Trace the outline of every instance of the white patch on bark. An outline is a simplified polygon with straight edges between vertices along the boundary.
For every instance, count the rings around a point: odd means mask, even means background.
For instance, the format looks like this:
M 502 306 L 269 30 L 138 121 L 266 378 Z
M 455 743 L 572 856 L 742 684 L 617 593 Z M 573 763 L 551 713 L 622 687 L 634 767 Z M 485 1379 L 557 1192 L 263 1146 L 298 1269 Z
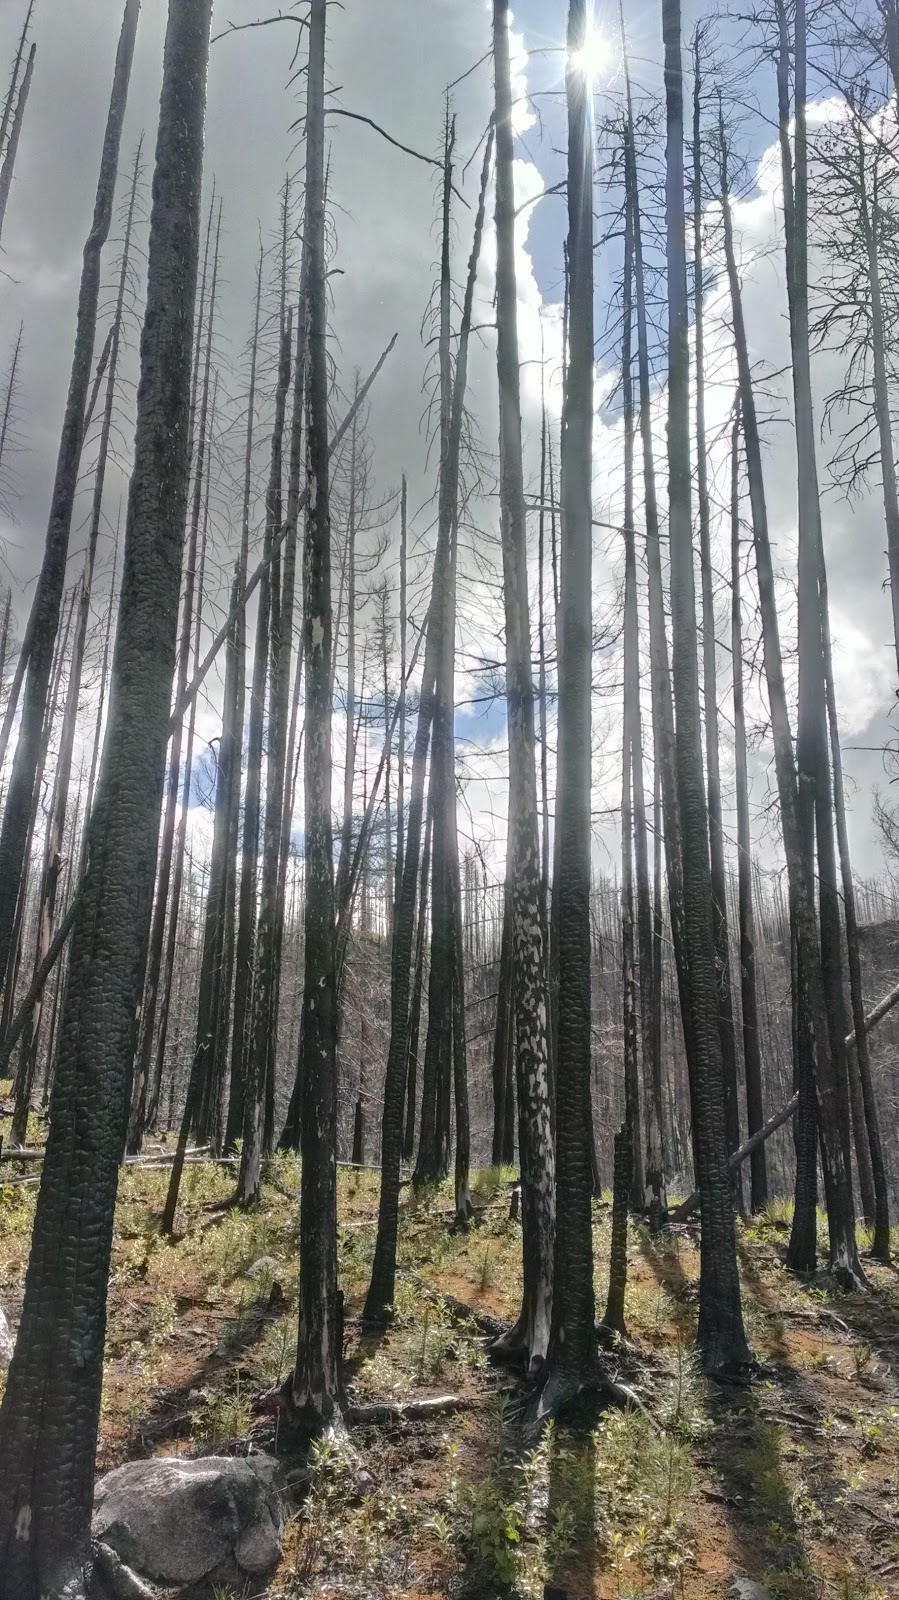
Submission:
M 14 1530 L 16 1541 L 30 1542 L 30 1526 L 32 1518 L 32 1508 L 26 1504 L 20 1508 L 16 1520 Z
M 311 637 L 313 649 L 320 649 L 324 641 L 325 632 L 323 618 L 314 616 L 311 620 Z
M 532 1360 L 536 1357 L 545 1359 L 548 1352 L 551 1326 L 551 1311 L 552 1299 L 551 1290 L 546 1284 L 541 1284 L 538 1289 L 534 1311 L 534 1319 L 531 1339 L 530 1356 Z

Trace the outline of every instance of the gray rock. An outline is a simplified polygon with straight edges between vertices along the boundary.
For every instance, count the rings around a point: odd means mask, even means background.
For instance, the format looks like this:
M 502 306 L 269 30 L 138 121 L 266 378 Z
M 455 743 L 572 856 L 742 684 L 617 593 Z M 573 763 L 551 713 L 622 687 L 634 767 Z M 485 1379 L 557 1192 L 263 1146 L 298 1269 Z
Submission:
M 109 1547 L 140 1577 L 171 1584 L 195 1583 L 207 1579 L 226 1581 L 270 1575 L 281 1557 L 284 1515 L 277 1484 L 278 1464 L 273 1458 L 261 1455 L 244 1458 L 207 1457 L 195 1460 L 173 1457 L 129 1463 L 107 1474 L 96 1484 L 93 1521 L 93 1537 Z
M 12 1358 L 14 1346 L 14 1338 L 6 1315 L 0 1307 L 0 1370 L 7 1368 Z
M 735 1577 L 726 1593 L 725 1600 L 771 1600 L 770 1592 L 766 1586 L 759 1582 L 745 1577 Z
M 271 1256 L 261 1256 L 247 1270 L 247 1277 L 254 1279 L 270 1279 L 276 1276 L 280 1270 L 279 1262 Z

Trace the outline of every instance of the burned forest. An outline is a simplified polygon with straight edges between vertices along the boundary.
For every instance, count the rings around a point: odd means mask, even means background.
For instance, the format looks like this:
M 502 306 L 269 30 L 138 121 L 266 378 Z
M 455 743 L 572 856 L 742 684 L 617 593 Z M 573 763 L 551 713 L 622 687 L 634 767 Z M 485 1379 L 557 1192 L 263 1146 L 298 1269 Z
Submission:
M 2 0 L 0 26 L 0 1600 L 889 1600 L 899 1594 L 899 90 L 899 0 L 381 0 Z

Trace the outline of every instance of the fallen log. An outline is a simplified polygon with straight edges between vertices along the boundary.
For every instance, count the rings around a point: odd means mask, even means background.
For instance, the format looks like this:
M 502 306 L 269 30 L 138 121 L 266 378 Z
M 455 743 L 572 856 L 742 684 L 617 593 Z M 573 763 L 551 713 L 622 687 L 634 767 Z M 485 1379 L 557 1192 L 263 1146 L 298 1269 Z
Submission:
M 799 1097 L 798 1091 L 782 1108 L 765 1122 L 761 1128 L 734 1151 L 729 1160 L 730 1169 L 735 1169 L 745 1160 L 780 1127 L 792 1117 L 798 1107 Z M 687 1198 L 669 1213 L 669 1221 L 678 1222 L 686 1220 L 699 1205 L 700 1195 L 698 1190 L 694 1190 Z
M 417 1289 L 427 1297 L 442 1305 L 456 1321 L 470 1321 L 487 1338 L 493 1340 L 498 1339 L 509 1332 L 509 1324 L 500 1319 L 479 1311 L 475 1308 L 442 1291 L 434 1289 L 416 1274 L 402 1270 L 401 1275 L 414 1284 Z
M 64 946 L 74 924 L 78 900 L 73 896 L 70 906 L 56 929 L 46 952 L 35 972 L 28 990 L 0 1045 L 0 1076 L 5 1076 L 5 1070 L 11 1058 L 12 1054 L 48 978 Z
M 4 1147 L 0 1142 L 0 1163 L 38 1162 L 43 1161 L 45 1154 L 44 1148 L 23 1147 Z M 148 1169 L 163 1168 L 174 1160 L 174 1152 L 168 1153 L 145 1155 L 136 1155 L 127 1157 L 122 1164 L 127 1167 Z M 209 1145 L 188 1150 L 185 1158 L 195 1163 L 201 1158 L 205 1160 L 215 1160 L 217 1164 L 232 1164 L 234 1157 L 211 1158 Z
M 478 1404 L 479 1397 L 452 1395 L 445 1395 L 401 1402 L 375 1402 L 349 1405 L 344 1414 L 347 1426 L 379 1426 L 427 1421 L 472 1408 Z
M 797 1092 L 782 1108 L 769 1119 L 731 1155 L 729 1165 L 733 1170 L 743 1163 L 760 1144 L 764 1143 L 774 1132 L 792 1117 L 798 1107 L 799 1097 Z M 864 1032 L 868 1032 L 880 1022 L 899 1002 L 899 984 L 877 1003 L 864 1019 Z M 699 1191 L 695 1190 L 679 1205 L 670 1212 L 670 1220 L 676 1222 L 686 1220 L 698 1206 L 700 1198 Z M 854 1030 L 846 1036 L 845 1043 L 848 1049 L 856 1043 L 856 1034 Z
M 864 1032 L 868 1032 L 888 1014 L 899 1002 L 899 984 L 886 994 L 864 1018 Z M 846 1036 L 846 1047 L 851 1047 L 855 1042 L 856 1036 L 854 1031 Z

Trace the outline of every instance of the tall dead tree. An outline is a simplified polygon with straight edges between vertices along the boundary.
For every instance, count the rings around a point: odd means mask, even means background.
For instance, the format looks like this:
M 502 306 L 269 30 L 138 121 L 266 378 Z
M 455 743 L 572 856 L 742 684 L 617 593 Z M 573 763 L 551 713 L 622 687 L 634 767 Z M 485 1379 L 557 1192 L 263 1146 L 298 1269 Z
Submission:
M 648 579 L 649 644 L 654 769 L 659 792 L 664 835 L 669 910 L 680 991 L 684 981 L 683 892 L 674 757 L 674 716 L 665 614 L 659 517 L 655 471 L 648 327 L 639 186 L 629 74 L 625 55 L 627 110 L 625 129 L 625 185 L 632 216 L 634 264 L 634 305 L 637 339 L 639 419 L 642 452 L 646 562 Z M 666 1212 L 665 1183 L 666 1160 L 661 1047 L 661 993 L 657 955 L 653 955 L 653 985 L 649 992 L 651 1025 L 650 1088 L 646 1098 L 646 1184 L 649 1213 L 661 1222 Z M 634 781 L 639 851 L 642 775 L 634 761 Z M 684 1021 L 684 1043 L 689 1054 L 691 1034 Z M 655 829 L 657 856 L 660 863 L 661 830 Z M 655 920 L 660 939 L 662 926 Z
M 622 303 L 622 393 L 624 432 L 624 488 L 623 531 L 625 550 L 622 751 L 622 873 L 621 884 L 622 966 L 624 1010 L 624 1070 L 626 1125 L 616 1171 L 627 1157 L 627 1199 L 636 1211 L 643 1211 L 646 1198 L 640 1131 L 640 1109 L 634 923 L 634 855 L 642 850 L 642 861 L 638 864 L 639 934 L 642 1004 L 641 1011 L 644 1070 L 648 1080 L 651 1074 L 652 955 L 651 944 L 651 915 L 646 854 L 645 802 L 643 798 L 643 757 L 640 724 L 639 629 L 634 502 L 634 450 L 635 440 L 632 367 L 633 209 L 627 196 L 625 202 L 624 269 Z M 636 849 L 635 791 L 638 787 L 641 811 L 642 842 Z M 661 1219 L 654 1187 L 649 1203 L 651 1224 L 657 1228 Z
M 242 1142 L 237 1194 L 240 1205 L 252 1205 L 258 1201 L 269 1062 L 269 1041 L 267 1035 L 270 991 L 267 987 L 263 998 L 258 992 L 260 948 L 259 931 L 260 909 L 256 902 L 260 824 L 262 759 L 266 687 L 269 682 L 271 638 L 279 602 L 279 569 L 266 569 L 260 589 L 249 733 L 247 790 L 244 817 L 244 872 L 253 875 L 247 878 L 247 897 L 252 883 L 250 966 L 252 973 L 252 1004 L 245 1023 L 243 1050 L 244 1097 Z M 269 475 L 266 497 L 265 547 L 271 551 L 281 518 L 283 440 L 292 355 L 292 308 L 286 308 L 287 240 L 287 190 L 285 186 L 282 226 L 279 357 Z M 266 956 L 270 958 L 270 945 L 267 941 Z M 269 916 L 274 909 L 269 900 Z
M 396 808 L 396 846 L 395 859 L 394 914 L 400 898 L 404 867 L 405 791 L 406 769 L 406 669 L 408 536 L 407 531 L 407 483 L 405 472 L 402 477 L 400 503 L 399 600 L 399 636 L 400 668 Z M 391 922 L 391 937 L 394 928 Z
M 590 83 L 582 62 L 588 15 L 586 0 L 570 0 L 567 33 L 566 91 L 568 122 L 567 178 L 569 299 L 569 353 L 562 418 L 562 553 L 558 687 L 558 767 L 556 813 L 558 889 L 558 1027 L 555 1040 L 556 1216 L 552 1326 L 548 1356 L 549 1375 L 539 1405 L 544 1413 L 573 1396 L 593 1371 L 596 1358 L 592 1235 L 591 980 L 590 886 L 591 882 L 592 492 L 593 360 L 593 134 Z
M 55 921 L 79 705 L 86 648 L 110 442 L 117 387 L 119 354 L 130 264 L 131 241 L 140 167 L 140 143 L 134 160 L 117 290 L 110 332 L 105 401 L 98 445 L 87 546 L 81 581 L 66 700 L 56 764 L 53 805 L 39 905 L 34 967 L 35 973 L 50 947 Z M 36 1000 L 30 1031 L 29 1058 L 24 1070 L 26 1106 L 36 1074 L 40 1035 L 42 1000 Z
M 544 903 L 542 897 L 537 791 L 535 713 L 528 583 L 527 531 L 522 453 L 515 236 L 514 145 L 509 36 L 510 10 L 507 0 L 493 0 L 493 42 L 495 85 L 497 276 L 496 280 L 497 364 L 499 390 L 500 524 L 503 558 L 506 647 L 506 692 L 509 753 L 509 791 L 507 869 L 512 928 L 513 1005 L 522 1195 L 523 1255 L 523 1304 L 511 1341 L 520 1346 L 531 1369 L 544 1366 L 550 1336 L 555 1205 L 555 1172 L 549 1098 L 548 1003 Z
M 204 498 L 208 418 L 221 211 L 214 248 L 212 244 L 215 197 L 213 193 L 208 214 L 195 348 L 193 362 L 189 442 L 192 456 L 197 442 L 189 532 L 187 541 L 175 695 L 178 699 L 188 678 L 192 632 L 195 628 L 197 553 Z M 147 1120 L 146 1105 L 149 1086 L 149 1065 L 152 1057 L 170 887 L 172 878 L 178 798 L 182 778 L 183 718 L 179 719 L 172 735 L 164 815 L 162 820 L 155 902 L 140 1015 L 140 1025 L 128 1143 L 130 1151 L 139 1149 Z M 204 324 L 210 249 L 213 253 L 208 315 Z M 154 1083 L 151 1099 L 154 1113 L 158 1094 L 158 1083 Z M 174 897 L 172 914 L 177 922 Z M 205 356 L 202 349 L 205 328 Z
M 357 460 L 358 441 L 357 422 L 355 418 L 350 433 L 349 490 L 345 551 L 346 636 L 347 663 L 346 670 L 345 742 L 343 782 L 343 806 L 336 888 L 338 904 L 346 898 L 353 844 L 353 815 L 357 736 L 356 675 L 356 614 L 358 603 L 356 584 L 356 528 Z M 355 387 L 358 393 L 358 374 Z
M 58 629 L 74 502 L 77 489 L 96 328 L 101 272 L 101 254 L 110 228 L 120 145 L 139 11 L 139 0 L 126 0 L 117 53 L 91 230 L 84 248 L 75 344 L 43 557 L 26 632 L 27 649 L 22 714 L 0 831 L 0 972 L 6 971 L 16 904 L 25 869 L 24 851 L 54 647 Z
M 184 749 L 183 774 L 181 785 L 181 804 L 174 844 L 168 919 L 165 935 L 165 949 L 160 982 L 158 1018 L 152 1080 L 149 1095 L 146 1122 L 148 1129 L 156 1125 L 165 1066 L 169 1024 L 172 1014 L 172 1001 L 182 899 L 182 889 L 187 848 L 187 830 L 190 812 L 193 777 L 193 761 L 196 726 L 196 701 L 189 708 Z M 193 637 L 193 659 L 197 661 L 202 634 L 206 555 L 208 535 L 208 482 L 207 478 L 195 587 L 196 598 Z
M 702 1212 L 698 1343 L 704 1370 L 717 1375 L 746 1368 L 749 1361 L 742 1316 L 726 1135 L 724 1078 L 719 1021 L 708 830 L 703 770 L 692 537 L 689 408 L 690 389 L 683 149 L 684 127 L 680 0 L 663 0 L 667 139 L 666 152 L 666 244 L 668 295 L 668 483 L 672 634 L 672 677 L 676 719 L 675 750 L 683 877 L 687 993 L 694 1049 L 688 1053 L 694 1153 Z
M 31 84 L 36 56 L 36 44 L 32 43 L 16 103 L 16 107 L 5 151 L 0 166 L 0 236 L 2 232 L 11 189 L 23 121 Z
M 817 1127 L 815 1108 L 815 1042 L 826 1048 L 828 1026 L 825 1008 L 813 871 L 801 826 L 796 764 L 785 683 L 759 429 L 736 252 L 729 184 L 729 142 L 719 101 L 718 134 L 723 245 L 730 296 L 743 437 L 762 630 L 763 653 L 781 821 L 788 880 L 791 933 L 799 958 L 794 964 L 794 1065 L 800 1112 L 796 1127 L 797 1195 L 788 1259 L 796 1270 L 813 1270 L 816 1254 Z
M 740 530 L 740 403 L 736 403 L 731 444 L 731 648 L 733 688 L 735 781 L 737 818 L 738 895 L 742 1036 L 749 1137 L 753 1137 L 765 1122 L 756 969 L 756 950 L 744 687 Z M 760 1143 L 752 1153 L 750 1168 L 750 1207 L 753 1214 L 762 1211 L 768 1202 L 767 1156 L 764 1143 Z
M 796 0 L 794 23 L 794 151 L 791 164 L 789 133 L 789 89 L 784 95 L 784 80 L 788 75 L 785 0 L 776 0 L 779 35 L 779 126 L 785 201 L 784 215 L 787 283 L 797 457 L 798 527 L 799 696 L 796 751 L 800 826 L 810 876 L 816 842 L 820 911 L 820 951 L 827 1032 L 815 1033 L 815 1102 L 825 1184 L 832 1267 L 845 1282 L 863 1283 L 857 1250 L 851 1172 L 851 1130 L 842 963 L 842 937 L 834 844 L 832 787 L 828 747 L 823 626 L 819 574 L 824 560 L 810 367 L 808 259 L 808 158 L 806 116 L 806 0 Z M 799 1120 L 808 1115 L 806 1102 L 800 1102 Z
M 717 646 L 705 410 L 705 284 L 702 212 L 703 190 L 702 134 L 702 65 L 703 29 L 700 23 L 695 30 L 693 46 L 694 75 L 692 144 L 696 474 L 700 554 L 702 626 L 702 667 L 709 844 L 719 1026 L 725 1095 L 725 1122 L 728 1154 L 740 1145 L 740 1124 L 727 903 L 727 881 L 721 788 L 717 686 Z M 742 1206 L 742 1182 L 739 1168 L 733 1179 L 739 1201 Z
M 456 606 L 454 590 L 458 464 L 453 474 L 453 376 L 451 350 L 451 287 L 450 242 L 455 122 L 447 113 L 444 148 L 438 342 L 438 401 L 440 456 L 439 510 L 448 547 L 444 582 L 433 594 L 429 628 L 435 632 L 434 692 L 429 783 L 432 820 L 430 966 L 428 980 L 428 1018 L 423 1073 L 420 1130 L 415 1173 L 416 1183 L 440 1181 L 448 1173 L 450 1156 L 450 1093 L 453 1043 L 452 1012 L 454 947 L 450 836 L 455 824 L 455 774 L 454 687 Z
M 231 1044 L 229 1096 L 224 1145 L 230 1151 L 242 1133 L 244 1112 L 245 1038 L 252 997 L 252 960 L 258 841 L 258 787 L 255 794 L 256 814 L 253 813 L 253 788 L 252 741 L 248 736 L 247 773 L 240 850 L 240 866 L 235 945 L 233 1022 Z M 241 592 L 245 586 L 248 566 L 258 350 L 262 286 L 263 250 L 261 244 L 257 268 L 256 292 L 247 406 L 239 566 Z M 246 615 L 242 608 L 234 623 L 238 697 L 237 721 L 241 736 L 237 757 L 241 763 L 245 702 L 246 652 Z M 256 683 L 254 666 L 254 694 L 250 706 L 251 727 L 257 702 L 264 694 Z M 264 640 L 261 668 L 263 674 L 268 644 Z M 239 796 L 240 776 L 238 772 L 237 787 Z
M 171 5 L 166 44 L 150 231 L 147 294 L 121 601 L 102 774 L 90 823 L 86 874 L 73 930 L 59 1054 L 20 1330 L 0 1409 L 0 1598 L 14 1600 L 37 1594 L 86 1595 L 92 1561 L 90 1528 L 113 1216 L 134 1043 L 135 1001 L 142 977 L 149 928 L 174 662 L 179 579 L 189 473 L 187 442 L 193 313 L 197 264 L 206 72 L 211 4 Z
M 258 915 L 252 1051 L 257 1058 L 252 1069 L 263 1089 L 262 1149 L 268 1153 L 273 1147 L 276 1049 L 278 1028 L 281 932 L 279 912 L 283 910 L 280 892 L 282 836 L 283 832 L 290 702 L 290 674 L 293 637 L 306 335 L 306 312 L 302 303 L 297 310 L 294 360 L 293 413 L 290 437 L 286 517 L 287 535 L 283 545 L 282 560 L 274 570 L 271 619 L 265 811 Z M 279 477 L 273 526 L 279 527 L 282 522 Z M 292 321 L 288 315 L 288 340 Z
M 391 958 L 391 1024 L 382 1113 L 381 1180 L 375 1252 L 364 1311 L 365 1322 L 383 1327 L 391 1318 L 394 1298 L 401 1158 L 411 1141 L 403 1131 L 403 1110 L 408 1075 L 411 1085 L 407 1108 L 415 1115 L 415 1082 L 411 1075 L 411 1061 L 417 1061 L 418 1024 L 423 976 L 423 946 L 420 942 L 415 975 L 417 1005 L 410 1014 L 410 987 L 417 892 L 421 881 L 419 908 L 419 938 L 421 942 L 427 901 L 424 874 L 429 868 L 432 884 L 436 865 L 433 848 L 435 792 L 428 805 L 425 864 L 421 862 L 428 754 L 436 702 L 437 673 L 445 634 L 446 590 L 452 580 L 453 523 L 458 501 L 459 460 L 473 301 L 486 205 L 486 190 L 492 154 L 492 126 L 488 134 L 458 345 L 449 429 L 442 429 L 437 538 L 425 638 L 425 651 L 411 772 L 402 883 L 395 914 Z M 443 210 L 448 212 L 450 179 L 444 171 Z M 431 1091 L 436 1102 L 432 1055 Z M 422 1104 L 421 1125 L 426 1119 Z
M 233 865 L 236 849 L 239 802 L 240 741 L 237 637 L 231 639 L 226 655 L 221 734 L 217 755 L 214 818 L 197 1004 L 196 1049 L 202 1089 L 196 1127 L 198 1142 L 221 1151 L 223 1139 L 223 1107 L 233 974 Z M 239 560 L 235 565 L 232 595 L 239 593 Z
M 35 0 L 29 0 L 24 24 L 20 35 L 10 80 L 10 84 L 0 118 L 0 159 L 1 161 L 6 144 L 19 84 L 19 77 L 33 11 Z
M 335 1414 L 341 1396 L 337 1304 L 336 1127 L 337 1095 L 337 999 L 334 880 L 331 810 L 332 767 L 330 670 L 332 610 L 331 591 L 328 414 L 327 290 L 325 244 L 325 66 L 326 0 L 310 0 L 307 85 L 304 243 L 308 261 L 307 338 L 307 480 L 309 493 L 304 538 L 303 637 L 306 690 L 304 763 L 305 831 L 304 982 L 302 1017 L 300 1272 L 298 1340 L 291 1392 L 294 1408 L 320 1426 Z

